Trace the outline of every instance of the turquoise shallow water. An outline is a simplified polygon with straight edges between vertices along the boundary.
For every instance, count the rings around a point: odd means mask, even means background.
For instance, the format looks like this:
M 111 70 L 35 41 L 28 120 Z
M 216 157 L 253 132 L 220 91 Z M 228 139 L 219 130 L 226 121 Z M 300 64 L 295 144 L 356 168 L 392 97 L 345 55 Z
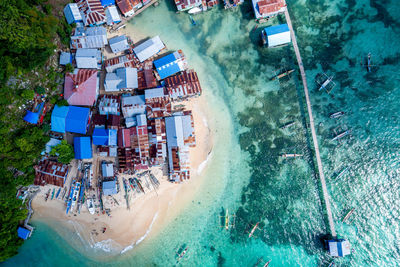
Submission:
M 75 250 L 54 231 L 42 222 L 34 222 L 37 229 L 32 238 L 23 245 L 20 254 L 3 264 L 7 266 L 65 266 L 75 264 L 86 266 L 104 265 L 111 266 L 167 266 L 175 264 L 175 250 L 184 243 L 190 248 L 180 264 L 184 266 L 253 266 L 260 257 L 273 260 L 269 266 L 325 266 L 330 260 L 321 247 L 320 238 L 327 232 L 319 199 L 318 183 L 313 177 L 313 164 L 306 158 L 284 162 L 277 158 L 282 152 L 307 154 L 309 138 L 303 122 L 304 98 L 297 71 L 291 78 L 281 82 L 269 81 L 275 70 L 284 67 L 297 69 L 293 49 L 289 46 L 274 50 L 260 47 L 259 33 L 261 27 L 254 31 L 253 13 L 248 2 L 235 11 L 214 10 L 195 16 L 198 25 L 193 28 L 187 14 L 176 14 L 172 1 L 164 1 L 158 8 L 151 8 L 133 20 L 133 35 L 138 28 L 138 34 L 159 35 L 170 49 L 182 49 L 187 56 L 190 64 L 198 73 L 215 117 L 208 123 L 217 130 L 213 156 L 204 177 L 208 185 L 200 189 L 193 201 L 158 237 L 146 240 L 137 247 L 119 256 L 100 260 L 86 256 L 87 250 L 77 246 Z M 351 256 L 337 261 L 339 266 L 398 266 L 400 254 L 399 209 L 399 145 L 400 141 L 398 100 L 400 95 L 398 72 L 400 52 L 399 40 L 400 6 L 394 1 L 366 1 L 321 1 L 287 1 L 306 68 L 312 103 L 334 217 L 339 235 L 349 239 L 355 250 Z M 315 78 L 321 71 L 333 76 L 336 86 L 330 95 L 316 91 Z M 224 208 L 236 213 L 236 228 L 228 232 L 218 227 L 218 216 Z M 353 133 L 339 144 L 331 141 L 335 130 L 350 129 Z M 376 67 L 369 74 L 361 65 L 369 51 Z M 249 228 L 256 222 L 261 222 L 261 228 L 250 241 L 247 237 Z M 357 208 L 347 225 L 339 222 L 351 207 Z M 347 114 L 339 120 L 331 120 L 328 113 L 344 110 Z M 339 179 L 333 180 L 334 172 L 349 166 L 349 171 Z M 294 127 L 283 131 L 278 128 L 289 121 L 297 121 Z M 271 24 L 284 20 L 278 17 Z

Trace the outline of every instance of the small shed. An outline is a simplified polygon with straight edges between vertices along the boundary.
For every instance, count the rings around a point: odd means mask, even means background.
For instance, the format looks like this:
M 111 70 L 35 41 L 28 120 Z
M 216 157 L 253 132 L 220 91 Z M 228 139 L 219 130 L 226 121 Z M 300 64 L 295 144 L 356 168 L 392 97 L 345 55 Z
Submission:
M 60 60 L 59 64 L 62 65 L 72 64 L 72 54 L 68 52 L 61 52 L 60 56 Z
M 102 186 L 103 194 L 106 196 L 113 195 L 117 194 L 116 181 L 114 180 L 110 181 L 103 181 Z
M 161 40 L 159 36 L 156 36 L 152 38 L 135 47 L 133 50 L 135 54 L 138 58 L 140 62 L 142 62 L 151 57 L 152 57 L 158 53 L 163 49 L 166 48 L 164 44 Z
M 350 243 L 348 240 L 342 239 L 336 239 L 332 240 L 328 240 L 328 245 L 329 255 L 335 257 L 341 257 L 352 254 L 351 253 Z
M 17 232 L 18 233 L 18 237 L 20 237 L 20 238 L 25 240 L 29 238 L 30 237 L 32 232 L 29 230 L 23 227 L 18 227 Z
M 121 21 L 121 19 L 118 13 L 118 11 L 115 5 L 114 5 L 107 7 L 105 11 L 107 20 L 107 24 L 110 25 L 111 25 L 122 22 Z
M 105 177 L 114 177 L 114 168 L 112 163 L 102 163 L 102 176 Z
M 88 124 L 90 115 L 90 109 L 88 108 L 73 106 L 69 106 L 69 109 L 68 114 L 66 118 L 66 123 L 65 130 L 68 132 L 84 134 L 86 134 Z
M 69 106 L 61 106 L 55 105 L 51 117 L 51 130 L 55 132 L 64 133 L 65 133 L 66 129 L 66 119 L 69 112 Z
M 75 158 L 78 159 L 88 159 L 92 158 L 92 153 L 91 138 L 87 136 L 83 137 L 74 137 L 74 148 Z
M 101 62 L 101 51 L 97 49 L 84 48 L 80 48 L 79 50 L 78 48 L 75 57 L 76 62 L 78 70 L 79 69 L 100 69 L 102 65 L 98 63 Z
M 267 27 L 262 31 L 262 35 L 265 46 L 266 45 L 269 47 L 274 47 L 283 45 L 287 44 L 291 42 L 291 37 L 289 28 L 287 24 L 283 24 L 275 26 Z
M 83 24 L 83 20 L 77 4 L 75 3 L 70 3 L 66 5 L 64 9 L 64 14 L 68 23 L 69 24 L 82 22 Z
M 109 40 L 109 44 L 111 49 L 113 53 L 117 53 L 125 50 L 130 48 L 127 37 L 124 35 L 120 35 L 122 36 L 117 36 L 110 39 Z

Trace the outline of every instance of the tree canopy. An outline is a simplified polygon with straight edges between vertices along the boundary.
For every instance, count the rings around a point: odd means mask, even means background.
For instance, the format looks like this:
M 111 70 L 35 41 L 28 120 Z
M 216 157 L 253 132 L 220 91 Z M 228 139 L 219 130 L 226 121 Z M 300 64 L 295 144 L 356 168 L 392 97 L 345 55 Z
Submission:
M 17 186 L 32 184 L 34 176 L 34 165 L 49 138 L 45 133 L 49 129 L 48 125 L 39 126 L 29 125 L 22 120 L 25 112 L 25 105 L 34 98 L 34 88 L 21 88 L 10 80 L 17 81 L 23 74 L 35 69 L 42 68 L 53 51 L 55 47 L 53 43 L 58 22 L 56 18 L 39 10 L 37 5 L 42 4 L 43 0 L 11 0 L 7 1 L 0 1 L 0 127 L 0 262 L 16 254 L 22 242 L 17 236 L 17 229 L 20 221 L 26 217 L 26 210 L 23 206 L 21 200 L 15 199 Z
M 58 161 L 64 164 L 68 164 L 74 157 L 74 150 L 72 146 L 65 141 L 67 140 L 62 140 L 61 143 L 54 147 L 52 149 L 50 153 L 51 156 L 56 156 L 58 157 Z

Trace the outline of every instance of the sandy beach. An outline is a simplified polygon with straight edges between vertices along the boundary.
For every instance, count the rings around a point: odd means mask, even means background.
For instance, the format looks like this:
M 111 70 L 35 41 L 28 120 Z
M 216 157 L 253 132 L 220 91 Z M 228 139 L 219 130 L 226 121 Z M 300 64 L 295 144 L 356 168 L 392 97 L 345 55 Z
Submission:
M 127 209 L 123 188 L 113 199 L 109 196 L 103 198 L 104 206 L 111 209 L 110 217 L 106 214 L 90 214 L 86 206 L 82 207 L 80 214 L 76 212 L 66 215 L 65 201 L 56 199 L 45 201 L 45 196 L 48 190 L 56 187 L 50 185 L 43 187 L 32 203 L 34 210 L 33 218 L 43 221 L 53 221 L 63 227 L 67 227 L 88 242 L 89 246 L 95 248 L 104 242 L 116 243 L 117 252 L 125 251 L 142 241 L 146 237 L 154 236 L 177 215 L 193 198 L 202 181 L 201 174 L 206 167 L 208 160 L 212 155 L 212 132 L 208 127 L 207 122 L 211 116 L 207 112 L 207 104 L 203 96 L 178 104 L 185 104 L 187 110 L 192 110 L 195 124 L 196 138 L 196 147 L 191 149 L 190 153 L 191 161 L 191 179 L 181 184 L 170 183 L 167 179 L 166 172 L 159 167 L 153 167 L 151 171 L 161 183 L 156 193 L 150 186 L 150 189 L 145 188 L 146 194 L 137 194 L 129 200 L 131 209 Z M 122 178 L 129 175 L 118 175 L 122 185 Z M 68 178 L 76 174 L 76 172 L 71 171 Z M 103 228 L 107 229 L 103 234 Z

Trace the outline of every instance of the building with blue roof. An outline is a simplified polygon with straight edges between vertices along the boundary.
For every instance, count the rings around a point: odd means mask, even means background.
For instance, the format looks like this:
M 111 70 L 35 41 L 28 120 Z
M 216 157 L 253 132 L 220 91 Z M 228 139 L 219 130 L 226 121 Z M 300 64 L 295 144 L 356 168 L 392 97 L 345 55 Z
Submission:
M 115 4 L 115 0 L 100 0 L 101 4 L 103 7 L 104 8 L 108 6 L 116 5 Z
M 106 196 L 110 195 L 114 195 L 117 194 L 116 181 L 114 180 L 110 181 L 103 181 L 102 186 L 103 194 Z
M 66 121 L 65 130 L 68 132 L 83 134 L 86 134 L 90 113 L 90 109 L 88 108 L 73 106 L 69 106 L 68 116 L 67 114 Z
M 27 110 L 27 112 L 23 119 L 27 122 L 33 124 L 37 124 L 37 123 L 39 119 L 39 113 L 35 112 L 30 112 L 32 111 Z
M 117 144 L 117 130 L 115 129 L 109 129 L 95 128 L 92 135 L 93 143 L 95 145 L 112 146 L 116 146 Z
M 333 257 L 341 257 L 352 254 L 351 253 L 351 249 L 349 241 L 344 239 L 332 239 L 334 240 L 329 240 L 327 241 L 328 245 L 329 255 Z
M 262 36 L 264 45 L 268 45 L 266 46 L 271 47 L 281 46 L 287 44 L 291 42 L 291 37 L 289 28 L 287 24 L 282 24 L 280 25 L 267 27 L 262 30 Z
M 76 3 L 70 3 L 66 5 L 64 9 L 64 14 L 68 23 L 68 24 L 77 23 L 83 23 L 83 20 L 80 12 L 78 7 Z
M 61 52 L 59 64 L 62 65 L 72 64 L 72 54 L 68 52 Z
M 69 106 L 61 106 L 55 105 L 51 117 L 51 130 L 55 132 L 64 133 L 65 133 L 66 129 L 66 120 L 69 110 Z
M 163 79 L 186 69 L 187 67 L 187 63 L 186 59 L 181 50 L 175 52 L 165 56 L 159 59 L 154 61 L 155 66 L 160 79 Z
M 18 235 L 18 237 L 19 237 L 25 240 L 29 238 L 31 235 L 31 231 L 23 227 L 18 227 L 17 231 Z
M 91 138 L 87 136 L 83 137 L 74 137 L 74 147 L 75 159 L 88 159 L 92 158 L 92 151 Z

